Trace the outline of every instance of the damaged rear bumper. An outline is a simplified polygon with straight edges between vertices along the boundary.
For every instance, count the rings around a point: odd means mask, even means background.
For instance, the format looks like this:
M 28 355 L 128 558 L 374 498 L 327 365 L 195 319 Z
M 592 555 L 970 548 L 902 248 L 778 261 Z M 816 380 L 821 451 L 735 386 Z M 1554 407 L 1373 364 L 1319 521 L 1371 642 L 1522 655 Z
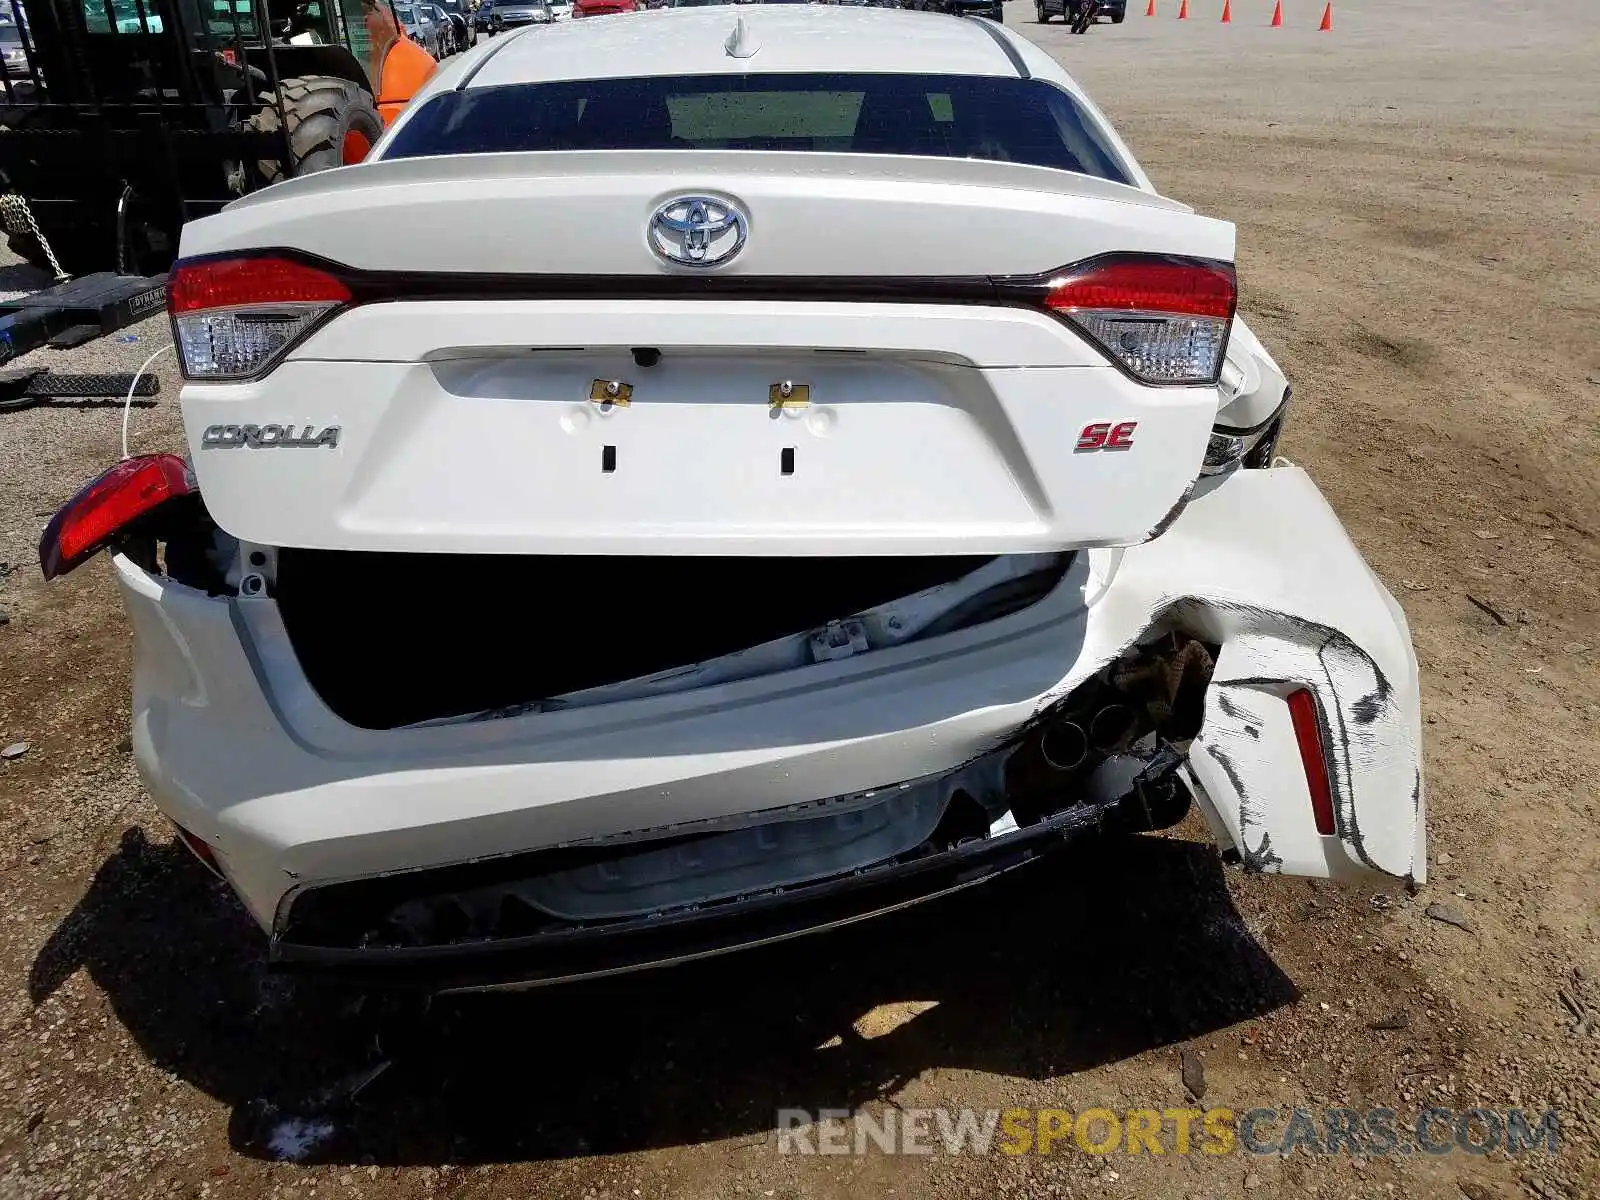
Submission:
M 280 970 L 336 973 L 354 984 L 421 986 L 438 992 L 517 989 L 671 965 L 852 924 L 969 888 L 1033 861 L 1070 840 L 1098 829 L 1116 807 L 1074 806 L 1030 827 L 954 848 L 790 888 L 776 889 L 710 906 L 696 906 L 624 921 L 418 947 L 356 947 L 308 944 L 289 935 L 273 937 L 272 960 Z
M 338 720 L 304 682 L 271 598 L 213 597 L 115 562 L 137 634 L 134 751 L 159 807 L 213 850 L 219 868 L 267 932 L 277 964 L 386 975 L 420 973 L 441 986 L 475 987 L 610 972 L 773 940 L 887 911 L 985 879 L 1146 800 L 1129 781 L 1147 767 L 1151 786 L 1177 781 L 1194 795 L 1221 845 L 1248 869 L 1327 877 L 1423 876 L 1425 857 L 1417 668 L 1404 618 L 1305 473 L 1287 466 L 1204 481 L 1188 507 L 1159 538 L 1132 550 L 1081 553 L 1054 592 L 1027 609 L 971 629 L 762 677 L 578 710 L 432 728 L 363 731 Z M 1058 779 L 1061 801 L 1004 812 L 1016 767 L 1046 728 L 1141 650 L 1164 639 L 1203 643 L 1210 672 L 1193 729 L 1161 763 L 1150 763 L 1160 738 L 1120 747 L 1130 771 L 1109 791 L 1102 771 Z M 1320 833 L 1286 696 L 1302 688 L 1314 695 L 1334 829 Z M 328 914 L 401 909 L 447 893 L 463 915 L 453 931 L 436 916 L 409 946 Z M 976 800 L 982 817 L 951 833 L 956 795 Z

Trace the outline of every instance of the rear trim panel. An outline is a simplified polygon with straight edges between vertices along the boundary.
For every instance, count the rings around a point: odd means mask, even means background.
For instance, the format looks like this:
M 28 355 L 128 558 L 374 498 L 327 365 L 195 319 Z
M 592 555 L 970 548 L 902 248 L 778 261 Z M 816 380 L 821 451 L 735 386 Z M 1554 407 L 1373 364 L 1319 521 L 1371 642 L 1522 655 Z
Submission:
M 225 531 L 246 542 L 299 548 L 434 553 L 696 555 L 997 555 L 1140 543 L 1149 536 L 1198 474 L 1217 405 L 1215 388 L 1152 388 L 1138 385 L 1082 347 L 1099 365 L 983 369 L 960 361 L 966 351 L 1044 336 L 1032 315 L 996 330 L 987 310 L 850 305 L 711 309 L 696 305 L 582 306 L 520 302 L 515 305 L 386 305 L 357 310 L 326 328 L 301 353 L 376 354 L 427 328 L 440 357 L 427 363 L 290 359 L 262 383 L 186 386 L 182 413 L 209 513 Z M 224 434 L 270 423 L 316 430 L 319 445 L 252 447 Z M 832 354 L 761 344 L 782 335 L 787 317 L 857 349 Z M 1093 454 L 1076 449 L 1080 429 L 1095 422 L 1138 427 L 1133 446 Z M 583 350 L 508 347 L 519 323 L 551 340 L 585 331 L 594 339 Z M 768 403 L 771 386 L 785 379 L 811 385 L 808 407 L 779 409 Z M 627 405 L 591 401 L 593 379 L 630 381 L 635 389 Z M 641 371 L 620 339 L 630 334 L 663 354 L 658 365 Z M 730 346 L 704 352 L 683 348 L 709 322 Z

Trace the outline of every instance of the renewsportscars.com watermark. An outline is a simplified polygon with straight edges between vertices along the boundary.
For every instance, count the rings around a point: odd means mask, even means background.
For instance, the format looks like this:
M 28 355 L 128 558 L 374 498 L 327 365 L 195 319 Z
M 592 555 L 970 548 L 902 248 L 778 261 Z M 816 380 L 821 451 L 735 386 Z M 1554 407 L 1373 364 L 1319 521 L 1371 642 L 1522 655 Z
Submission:
M 1012 1108 L 1008 1109 L 888 1108 L 878 1115 L 839 1109 L 779 1109 L 777 1116 L 777 1152 L 806 1155 L 922 1154 L 977 1155 L 1121 1154 L 1282 1155 L 1298 1149 L 1321 1155 L 1385 1156 L 1418 1154 L 1560 1152 L 1560 1118 L 1557 1110 L 1425 1108 L 1408 1121 L 1392 1108 L 1291 1108 L 1230 1108 L 1106 1109 Z

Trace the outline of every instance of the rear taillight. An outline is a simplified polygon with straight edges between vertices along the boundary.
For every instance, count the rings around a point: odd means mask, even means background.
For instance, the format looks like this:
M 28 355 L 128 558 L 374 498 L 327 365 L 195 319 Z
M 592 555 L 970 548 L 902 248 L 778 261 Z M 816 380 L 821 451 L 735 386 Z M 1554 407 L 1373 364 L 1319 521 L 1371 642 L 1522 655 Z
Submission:
M 1335 833 L 1334 812 L 1317 702 L 1313 693 L 1308 689 L 1301 688 L 1288 694 L 1287 701 L 1309 792 L 1315 826 L 1319 834 L 1327 836 Z
M 246 379 L 261 375 L 332 312 L 353 299 L 346 283 L 318 268 L 284 258 L 263 256 L 179 261 L 168 276 L 167 295 L 182 372 L 186 378 L 200 380 Z
M 127 529 L 134 522 L 173 499 L 191 494 L 195 489 L 183 460 L 171 454 L 156 454 L 124 459 L 85 486 L 55 514 L 43 533 L 39 549 L 41 569 L 47 580 L 70 572 Z
M 1043 302 L 1050 309 L 1070 321 L 1140 382 L 1163 385 L 1215 384 L 1219 378 L 1236 301 L 1236 280 L 1230 264 L 1155 255 L 1107 255 L 1068 269 L 1050 280 Z

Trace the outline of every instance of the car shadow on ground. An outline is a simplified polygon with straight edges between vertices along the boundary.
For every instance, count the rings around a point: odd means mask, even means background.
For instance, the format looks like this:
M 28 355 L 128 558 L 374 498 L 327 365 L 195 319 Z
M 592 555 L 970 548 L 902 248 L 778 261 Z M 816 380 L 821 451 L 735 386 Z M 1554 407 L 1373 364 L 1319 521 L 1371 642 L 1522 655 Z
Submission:
M 1289 1004 L 1299 994 L 1247 929 L 1233 905 L 1213 846 L 1172 837 L 1090 841 L 985 887 L 852 928 L 669 970 L 529 992 L 440 1000 L 383 1073 L 351 1099 L 346 1084 L 377 1062 L 369 1017 L 323 991 L 266 975 L 259 936 L 230 896 L 178 847 L 131 831 L 32 965 L 29 990 L 37 1003 L 79 968 L 87 970 L 151 1061 L 231 1106 L 235 1148 L 256 1156 L 392 1164 L 548 1159 L 770 1134 L 779 1109 L 857 1108 L 933 1068 L 960 1068 L 1043 1081 L 1191 1038 Z M 887 1033 L 860 1022 L 881 1005 L 935 1004 Z

